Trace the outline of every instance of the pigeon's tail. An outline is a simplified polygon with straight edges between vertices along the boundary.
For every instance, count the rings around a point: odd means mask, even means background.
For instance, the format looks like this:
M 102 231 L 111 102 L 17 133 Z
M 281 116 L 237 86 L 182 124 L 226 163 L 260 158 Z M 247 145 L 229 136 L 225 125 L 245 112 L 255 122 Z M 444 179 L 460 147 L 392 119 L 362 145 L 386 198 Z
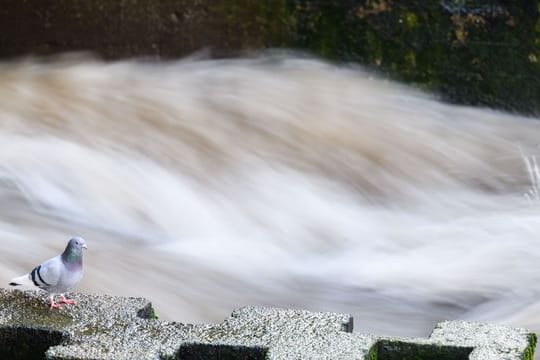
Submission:
M 24 285 L 29 286 L 33 285 L 33 284 L 28 273 L 24 275 L 20 276 L 12 279 L 9 284 L 9 285 L 14 286 L 19 286 Z

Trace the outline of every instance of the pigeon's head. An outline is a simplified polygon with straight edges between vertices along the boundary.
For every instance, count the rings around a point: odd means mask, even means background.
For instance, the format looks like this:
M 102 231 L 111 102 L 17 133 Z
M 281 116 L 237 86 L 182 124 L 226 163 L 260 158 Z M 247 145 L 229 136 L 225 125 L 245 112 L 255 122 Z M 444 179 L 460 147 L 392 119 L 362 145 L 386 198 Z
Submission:
M 85 240 L 81 237 L 80 237 L 76 236 L 78 237 L 73 237 L 69 240 L 68 247 L 69 248 L 74 250 L 78 250 L 87 249 L 87 246 Z
M 87 249 L 87 247 L 84 239 L 80 237 L 72 237 L 69 241 L 67 246 L 61 256 L 64 264 L 71 264 L 71 266 L 74 264 L 78 266 L 82 266 L 83 249 Z

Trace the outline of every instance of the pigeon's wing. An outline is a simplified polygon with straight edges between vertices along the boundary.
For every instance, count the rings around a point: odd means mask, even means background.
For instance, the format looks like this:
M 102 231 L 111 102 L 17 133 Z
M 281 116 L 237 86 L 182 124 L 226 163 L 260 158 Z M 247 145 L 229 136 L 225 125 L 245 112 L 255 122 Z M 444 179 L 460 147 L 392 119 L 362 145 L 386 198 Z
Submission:
M 34 268 L 29 274 L 29 276 L 34 285 L 46 290 L 53 287 L 57 286 L 60 279 L 62 268 L 62 262 L 60 256 L 58 256 L 53 258 L 46 261 L 40 265 Z

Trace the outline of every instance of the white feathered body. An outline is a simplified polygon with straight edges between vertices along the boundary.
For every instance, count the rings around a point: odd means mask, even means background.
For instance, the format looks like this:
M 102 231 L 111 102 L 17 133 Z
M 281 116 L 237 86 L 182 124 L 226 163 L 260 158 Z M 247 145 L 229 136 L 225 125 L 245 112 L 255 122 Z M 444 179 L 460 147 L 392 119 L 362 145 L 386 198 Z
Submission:
M 31 272 L 11 280 L 10 285 L 15 286 L 19 285 L 37 287 L 46 291 L 51 294 L 62 294 L 70 291 L 78 285 L 83 276 L 82 260 L 80 263 L 68 263 L 62 260 L 62 255 L 59 255 L 44 262 L 40 265 L 34 268 Z

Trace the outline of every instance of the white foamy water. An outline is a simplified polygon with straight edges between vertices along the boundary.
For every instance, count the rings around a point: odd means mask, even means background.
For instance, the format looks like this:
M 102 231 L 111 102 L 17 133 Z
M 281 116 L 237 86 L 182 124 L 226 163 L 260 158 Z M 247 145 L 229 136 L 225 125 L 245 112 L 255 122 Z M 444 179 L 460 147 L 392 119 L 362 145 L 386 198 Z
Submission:
M 360 69 L 334 66 L 308 59 L 263 57 L 258 59 L 221 61 L 191 60 L 157 64 L 132 62 L 104 63 L 90 59 L 21 60 L 0 65 L 0 273 L 3 283 L 62 250 L 68 237 L 74 233 L 87 238 L 86 274 L 80 291 L 151 298 L 161 318 L 186 322 L 218 322 L 237 307 L 258 304 L 352 313 L 356 330 L 387 334 L 427 336 L 437 321 L 460 318 L 503 323 L 540 329 L 540 205 L 523 197 L 531 185 L 520 151 L 533 155 L 540 149 L 540 121 L 493 111 L 444 104 L 404 86 L 376 78 Z

